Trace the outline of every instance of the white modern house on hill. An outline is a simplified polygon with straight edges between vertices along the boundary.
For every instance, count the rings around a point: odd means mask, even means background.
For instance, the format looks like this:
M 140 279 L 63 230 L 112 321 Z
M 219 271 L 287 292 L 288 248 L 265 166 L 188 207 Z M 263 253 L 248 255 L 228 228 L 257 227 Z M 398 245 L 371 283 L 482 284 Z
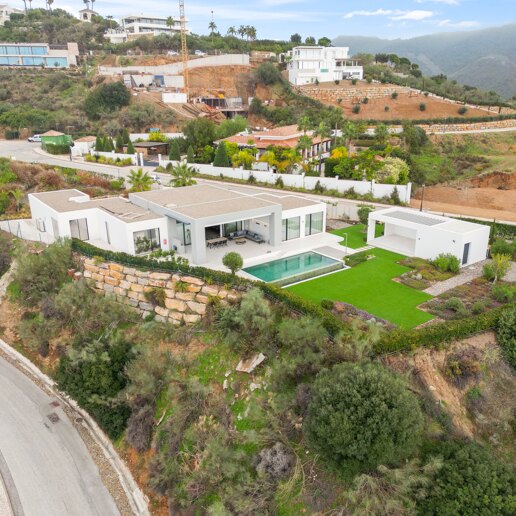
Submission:
M 67 43 L 67 45 L 51 45 L 44 43 L 20 43 L 0 42 L 0 66 L 5 66 L 57 68 L 68 68 L 71 66 L 77 66 L 79 55 L 78 43 Z
M 29 194 L 29 201 L 34 224 L 39 231 L 49 234 L 55 239 L 61 237 L 75 237 L 89 242 L 96 246 L 130 254 L 143 254 L 154 249 L 175 250 L 194 264 L 203 264 L 213 261 L 213 255 L 219 247 L 225 253 L 230 246 L 250 257 L 270 252 L 288 241 L 308 239 L 325 232 L 326 218 L 326 204 L 299 196 L 262 192 L 244 193 L 239 189 L 207 185 L 195 185 L 181 188 L 166 188 L 129 194 L 129 199 L 118 197 L 92 199 L 81 191 L 73 189 Z
M 363 68 L 357 60 L 350 59 L 349 54 L 349 47 L 300 46 L 293 48 L 287 55 L 287 66 L 289 82 L 297 86 L 321 82 L 329 82 L 337 80 L 354 79 L 363 79 Z
M 462 266 L 467 266 L 486 259 L 490 232 L 489 226 L 469 222 L 410 209 L 395 207 L 369 213 L 367 244 L 408 256 L 412 256 L 427 259 L 434 259 L 440 254 L 453 254 L 459 259 Z M 375 238 L 376 223 L 384 224 L 383 235 Z
M 6 4 L 0 4 L 0 26 L 4 25 L 6 21 L 10 21 L 10 18 L 12 14 L 24 14 L 23 10 L 12 7 Z

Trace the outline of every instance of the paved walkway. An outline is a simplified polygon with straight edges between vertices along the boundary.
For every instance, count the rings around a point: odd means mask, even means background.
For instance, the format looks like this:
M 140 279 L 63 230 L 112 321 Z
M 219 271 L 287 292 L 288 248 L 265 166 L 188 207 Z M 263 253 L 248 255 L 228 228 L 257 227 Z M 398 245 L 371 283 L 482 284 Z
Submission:
M 459 274 L 447 280 L 439 282 L 432 286 L 424 290 L 424 292 L 433 296 L 437 296 L 456 287 L 467 283 L 477 278 L 482 276 L 483 265 L 489 260 L 484 260 L 473 265 L 465 267 L 461 270 Z M 511 282 L 516 281 L 516 262 L 511 262 L 511 269 L 503 280 Z

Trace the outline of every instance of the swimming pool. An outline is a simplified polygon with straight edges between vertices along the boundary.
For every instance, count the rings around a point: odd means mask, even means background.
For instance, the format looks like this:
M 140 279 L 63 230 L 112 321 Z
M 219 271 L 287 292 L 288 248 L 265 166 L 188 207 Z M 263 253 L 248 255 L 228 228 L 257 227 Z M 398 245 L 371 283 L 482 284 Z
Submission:
M 296 276 L 302 276 L 309 272 L 340 265 L 342 262 L 311 251 L 284 258 L 275 260 L 243 269 L 243 271 L 265 282 L 273 282 Z

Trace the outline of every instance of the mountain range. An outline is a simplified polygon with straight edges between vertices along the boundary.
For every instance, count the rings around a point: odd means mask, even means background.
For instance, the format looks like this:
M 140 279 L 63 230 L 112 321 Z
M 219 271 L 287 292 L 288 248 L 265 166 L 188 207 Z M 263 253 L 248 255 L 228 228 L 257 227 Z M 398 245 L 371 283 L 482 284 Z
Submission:
M 507 98 L 516 94 L 516 23 L 502 26 L 472 31 L 441 33 L 406 39 L 396 39 L 392 40 L 361 36 L 339 36 L 332 41 L 334 46 L 349 46 L 351 54 L 364 53 L 394 53 L 408 58 L 419 65 L 425 75 L 437 75 L 443 73 L 450 79 L 456 79 L 459 83 L 494 91 Z

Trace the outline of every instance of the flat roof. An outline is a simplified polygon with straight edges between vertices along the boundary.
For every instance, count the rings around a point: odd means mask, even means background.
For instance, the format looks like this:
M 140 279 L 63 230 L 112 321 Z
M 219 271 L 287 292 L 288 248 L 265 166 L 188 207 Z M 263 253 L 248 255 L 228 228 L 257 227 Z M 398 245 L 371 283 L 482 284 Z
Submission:
M 298 196 L 293 195 L 279 196 L 272 194 L 259 194 L 254 197 L 263 199 L 272 202 L 281 204 L 283 210 L 293 209 L 322 204 L 316 201 L 305 198 Z
M 420 212 L 414 209 L 393 208 L 389 208 L 384 210 L 379 210 L 371 214 L 373 219 L 396 224 L 396 221 L 402 221 L 413 227 L 422 226 L 431 227 L 435 227 L 440 230 L 461 234 L 477 231 L 487 226 L 479 224 L 460 220 L 431 213 Z
M 28 195 L 32 195 L 51 208 L 60 213 L 64 213 L 97 208 L 109 213 L 113 216 L 128 223 L 161 218 L 161 216 L 134 204 L 122 197 L 108 197 L 95 199 L 91 199 L 88 195 L 76 189 L 63 190 L 34 193 Z
M 270 200 L 262 198 L 258 195 L 249 195 L 212 185 L 203 184 L 177 188 L 168 188 L 131 194 L 131 198 L 139 198 L 162 206 L 170 210 L 194 219 L 199 219 L 240 212 L 253 209 L 270 207 L 281 205 L 278 199 Z
M 144 141 L 142 142 L 133 142 L 133 146 L 136 147 L 146 147 L 151 148 L 149 147 L 168 145 L 168 143 L 166 142 L 156 142 Z

